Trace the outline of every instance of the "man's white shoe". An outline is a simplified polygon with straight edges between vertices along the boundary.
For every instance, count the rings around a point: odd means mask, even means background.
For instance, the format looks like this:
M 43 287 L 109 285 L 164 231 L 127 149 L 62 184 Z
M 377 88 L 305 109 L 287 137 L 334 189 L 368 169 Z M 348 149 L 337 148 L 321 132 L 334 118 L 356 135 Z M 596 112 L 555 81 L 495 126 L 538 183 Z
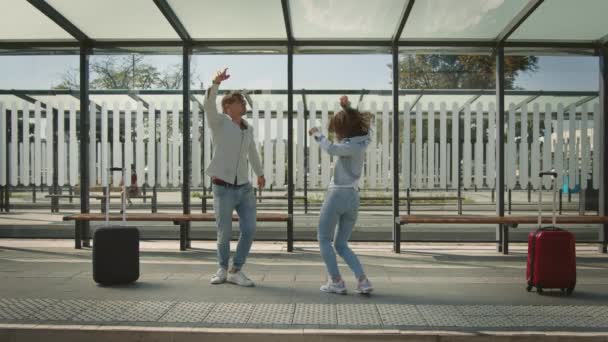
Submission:
M 357 292 L 361 294 L 369 294 L 373 291 L 373 287 L 370 281 L 367 278 L 362 281 L 359 281 L 357 286 L 356 291 Z
M 212 276 L 210 283 L 213 284 L 220 284 L 224 283 L 227 279 L 227 270 L 223 268 L 219 268 L 216 273 Z
M 241 270 L 238 271 L 234 273 L 228 273 L 227 280 L 227 282 L 246 287 L 252 287 L 255 285 L 253 281 L 248 278 Z
M 347 290 L 345 284 L 343 280 L 338 281 L 340 282 L 335 283 L 331 280 L 329 280 L 327 284 L 321 286 L 320 289 L 322 292 L 331 293 L 342 294 L 346 294 Z

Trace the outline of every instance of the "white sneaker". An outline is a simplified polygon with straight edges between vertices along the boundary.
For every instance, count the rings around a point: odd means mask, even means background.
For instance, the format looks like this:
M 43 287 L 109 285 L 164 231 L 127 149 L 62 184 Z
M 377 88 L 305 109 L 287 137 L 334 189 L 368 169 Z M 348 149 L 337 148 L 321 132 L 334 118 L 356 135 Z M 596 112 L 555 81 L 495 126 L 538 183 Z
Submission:
M 366 278 L 365 280 L 361 281 L 359 281 L 356 290 L 356 292 L 362 294 L 369 294 L 373 291 L 373 287 L 370 281 Z
M 322 292 L 331 293 L 342 294 L 346 294 L 347 290 L 344 281 L 342 280 L 336 283 L 335 284 L 332 280 L 328 280 L 327 284 L 321 286 L 320 289 Z
M 227 282 L 246 287 L 252 287 L 255 285 L 253 281 L 248 278 L 243 272 L 239 270 L 235 273 L 228 273 L 227 280 Z
M 227 270 L 223 268 L 219 268 L 216 273 L 212 276 L 210 283 L 215 285 L 216 284 L 220 284 L 224 283 L 227 279 Z

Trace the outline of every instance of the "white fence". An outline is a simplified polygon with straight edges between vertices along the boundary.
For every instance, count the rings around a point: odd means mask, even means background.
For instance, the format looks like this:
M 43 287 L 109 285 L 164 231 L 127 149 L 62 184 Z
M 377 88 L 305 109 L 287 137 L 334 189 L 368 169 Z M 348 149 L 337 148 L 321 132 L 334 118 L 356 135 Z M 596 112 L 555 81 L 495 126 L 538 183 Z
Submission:
M 412 106 L 404 102 L 401 107 L 408 115 L 401 114 L 400 163 L 401 187 L 417 189 L 455 189 L 458 181 L 459 147 L 461 150 L 463 184 L 465 188 L 493 188 L 495 184 L 496 113 L 494 103 L 468 104 L 439 102 Z M 599 146 L 599 135 L 594 133 L 599 124 L 599 105 L 569 106 L 536 103 L 532 106 L 509 104 L 506 111 L 505 173 L 507 188 L 537 188 L 548 183 L 537 176 L 540 170 L 555 169 L 559 174 L 558 180 L 560 187 L 566 180 L 571 189 L 578 183 L 585 189 L 589 178 L 596 189 L 599 183 L 599 164 L 595 147 Z M 130 103 L 90 104 L 90 148 L 90 184 L 103 184 L 108 164 L 122 165 L 122 152 L 124 147 L 126 165 L 135 165 L 139 185 L 178 187 L 182 180 L 182 142 L 180 106 L 178 102 L 161 102 L 145 105 L 140 101 L 134 109 Z M 53 161 L 53 136 L 51 112 L 36 104 L 0 103 L 0 185 L 39 185 L 52 183 Z M 284 103 L 255 103 L 247 118 L 254 128 L 259 151 L 263 154 L 263 165 L 268 185 L 278 188 L 286 188 L 287 113 Z M 389 102 L 361 104 L 360 108 L 374 113 L 372 142 L 368 150 L 361 187 L 371 189 L 389 189 L 392 184 L 392 111 Z M 47 107 L 58 109 L 58 182 L 60 186 L 78 184 L 79 151 L 77 125 L 79 111 L 72 105 L 68 108 L 60 103 L 46 103 Z M 309 116 L 305 119 L 303 103 L 297 103 L 294 121 L 294 173 L 296 188 L 304 188 L 305 127 L 321 126 L 325 132 L 329 119 L 338 108 L 336 104 L 310 102 L 308 106 Z M 192 102 L 192 186 L 210 185 L 208 177 L 203 177 L 203 170 L 210 162 L 212 147 L 208 130 L 203 128 L 203 114 L 198 102 Z M 306 139 L 309 150 L 308 188 L 326 187 L 329 182 L 331 157 L 320 151 L 317 144 Z M 112 183 L 117 184 L 119 175 L 115 175 Z M 10 127 L 5 126 L 9 115 Z

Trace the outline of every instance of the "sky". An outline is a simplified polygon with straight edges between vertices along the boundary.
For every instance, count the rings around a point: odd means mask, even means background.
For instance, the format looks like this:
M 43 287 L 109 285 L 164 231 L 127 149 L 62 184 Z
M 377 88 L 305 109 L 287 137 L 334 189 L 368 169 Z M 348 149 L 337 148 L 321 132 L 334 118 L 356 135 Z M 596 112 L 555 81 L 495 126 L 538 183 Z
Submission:
M 389 67 L 391 55 L 294 55 L 294 89 L 391 89 L 391 76 Z M 227 88 L 266 89 L 286 89 L 287 84 L 286 63 L 286 55 L 195 55 L 192 59 L 192 68 L 200 74 L 203 82 L 208 82 L 216 71 L 227 66 L 232 77 L 225 85 Z M 564 90 L 597 91 L 599 79 L 598 57 L 575 56 L 544 57 L 539 56 L 539 69 L 536 73 L 520 75 L 516 80 L 516 86 L 529 90 Z M 62 76 L 68 69 L 78 69 L 78 56 L 0 56 L 0 89 L 48 89 L 60 82 Z M 181 63 L 181 56 L 157 56 L 145 56 L 145 61 L 162 69 Z M 94 61 L 97 56 L 93 56 L 90 60 Z

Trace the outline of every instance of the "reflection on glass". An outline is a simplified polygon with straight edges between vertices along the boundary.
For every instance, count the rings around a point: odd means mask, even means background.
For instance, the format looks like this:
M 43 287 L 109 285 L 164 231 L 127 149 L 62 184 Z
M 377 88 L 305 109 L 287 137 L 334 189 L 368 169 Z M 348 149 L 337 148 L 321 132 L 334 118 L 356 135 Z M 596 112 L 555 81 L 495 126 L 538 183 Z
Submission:
M 3 15 L 0 21 L 0 39 L 5 39 L 9 40 L 18 39 L 51 39 L 74 40 L 72 36 L 58 26 L 32 5 L 25 1 L 19 0 L 3 0 L 0 4 L 0 11 Z
M 170 5 L 193 38 L 198 39 L 286 39 L 284 19 L 280 0 L 262 0 L 250 1 L 228 0 L 219 1 L 213 0 L 168 0 Z
M 528 40 L 532 39 L 549 40 L 597 40 L 608 34 L 608 21 L 606 21 L 606 13 L 608 13 L 608 1 L 604 0 L 587 0 L 583 1 L 561 0 L 553 0 L 549 1 L 544 1 L 532 14 L 513 34 L 509 39 L 516 40 Z
M 436 39 L 445 39 L 449 38 L 460 39 L 494 39 L 500 32 L 517 14 L 526 4 L 527 0 L 428 0 L 415 2 L 411 13 L 402 35 L 401 39 L 419 38 Z
M 394 32 L 403 9 L 407 2 L 403 0 L 385 0 L 381 1 L 349 0 L 290 0 L 290 7 L 293 25 L 294 36 L 301 39 L 314 38 L 347 38 L 389 39 Z
M 153 2 L 145 0 L 131 0 L 127 1 L 117 0 L 106 0 L 102 1 L 92 0 L 48 0 L 48 3 L 86 34 L 94 39 L 118 39 L 122 40 L 135 39 L 179 39 L 176 33 Z

